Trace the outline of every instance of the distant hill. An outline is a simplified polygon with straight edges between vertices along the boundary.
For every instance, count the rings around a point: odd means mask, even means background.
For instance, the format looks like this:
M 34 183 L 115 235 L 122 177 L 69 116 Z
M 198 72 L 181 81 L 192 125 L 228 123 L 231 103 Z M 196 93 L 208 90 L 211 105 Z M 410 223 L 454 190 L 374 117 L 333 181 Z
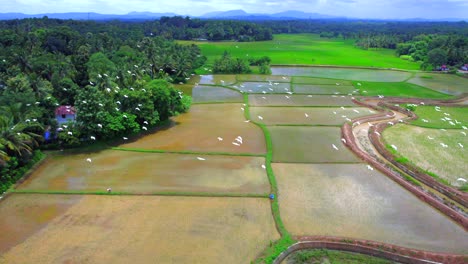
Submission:
M 31 18 L 41 18 L 45 16 L 56 19 L 93 20 L 149 20 L 158 19 L 163 16 L 168 16 L 170 17 L 180 15 L 173 13 L 132 12 L 125 14 L 103 14 L 91 12 L 70 12 L 68 13 L 52 13 L 34 14 L 12 13 L 0 13 L 0 20 L 5 20 Z M 248 13 L 243 10 L 231 10 L 227 11 L 220 11 L 207 13 L 198 17 L 204 19 L 225 19 L 248 20 L 280 20 L 303 19 L 358 19 L 356 18 L 349 18 L 316 13 L 310 13 L 294 10 L 285 11 L 273 14 L 257 13 Z M 400 21 L 463 21 L 468 19 L 459 19 L 455 18 L 437 19 L 411 18 L 413 19 L 388 19 L 386 20 Z M 368 19 L 371 20 L 384 20 L 386 19 Z M 195 18 L 198 16 L 190 16 Z
M 83 12 L 70 12 L 68 13 L 52 13 L 34 14 L 12 13 L 0 13 L 0 20 L 22 19 L 27 18 L 41 18 L 45 16 L 49 18 L 59 19 L 68 20 L 66 19 L 81 20 L 115 20 L 113 19 L 122 20 L 147 20 L 158 19 L 163 16 L 175 16 L 178 14 L 172 13 L 163 13 L 141 12 L 131 12 L 127 14 L 121 14 L 123 15 L 115 14 L 103 14 L 91 12 L 87 13 Z

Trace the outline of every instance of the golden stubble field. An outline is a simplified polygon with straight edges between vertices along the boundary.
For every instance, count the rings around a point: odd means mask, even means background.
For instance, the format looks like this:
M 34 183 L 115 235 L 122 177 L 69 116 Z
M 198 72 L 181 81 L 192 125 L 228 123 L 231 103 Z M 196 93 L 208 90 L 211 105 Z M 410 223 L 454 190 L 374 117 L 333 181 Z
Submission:
M 0 263 L 183 263 L 248 263 L 258 255 L 270 242 L 279 239 L 271 214 L 270 203 L 267 199 L 251 198 L 160 197 L 154 196 L 92 196 L 13 194 L 7 201 L 0 204 L 0 215 L 13 217 L 0 217 L 0 250 Z M 45 207 L 49 206 L 48 210 L 30 210 Z M 27 231 L 17 227 L 28 226 Z M 63 208 L 54 208 L 62 203 Z
M 227 193 L 249 193 L 264 194 L 269 192 L 270 188 L 265 170 L 261 166 L 265 164 L 265 158 L 261 157 L 228 156 L 218 155 L 163 154 L 155 153 L 145 153 L 109 150 L 96 153 L 51 156 L 38 168 L 34 171 L 26 181 L 17 188 L 21 190 L 86 191 L 104 191 L 110 187 L 115 192 L 127 192 L 139 194 L 147 194 L 157 192 L 204 192 Z M 206 160 L 198 160 L 199 157 Z M 91 162 L 86 161 L 89 157 Z
M 266 154 L 266 146 L 264 136 L 261 129 L 253 124 L 245 122 L 244 111 L 240 108 L 246 108 L 241 104 L 205 104 L 203 105 L 193 105 L 188 113 L 179 115 L 173 119 L 175 123 L 172 127 L 141 138 L 137 141 L 121 145 L 121 147 L 129 148 L 156 149 L 175 151 L 187 151 L 245 153 Z M 239 146 L 232 144 L 236 137 L 243 137 L 243 143 Z M 219 142 L 218 137 L 224 138 Z

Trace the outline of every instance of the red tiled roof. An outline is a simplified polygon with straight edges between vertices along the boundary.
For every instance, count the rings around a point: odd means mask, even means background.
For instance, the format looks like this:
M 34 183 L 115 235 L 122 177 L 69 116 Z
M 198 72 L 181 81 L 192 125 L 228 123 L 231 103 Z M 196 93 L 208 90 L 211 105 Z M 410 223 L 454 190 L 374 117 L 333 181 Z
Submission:
M 55 111 L 55 115 L 65 115 L 76 114 L 75 108 L 71 106 L 67 106 L 63 105 L 58 107 L 57 107 Z

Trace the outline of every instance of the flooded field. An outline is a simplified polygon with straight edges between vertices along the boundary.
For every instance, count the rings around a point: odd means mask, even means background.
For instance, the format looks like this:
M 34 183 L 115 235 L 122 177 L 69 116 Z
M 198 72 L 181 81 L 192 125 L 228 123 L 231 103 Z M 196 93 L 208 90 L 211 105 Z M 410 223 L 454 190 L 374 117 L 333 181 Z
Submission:
M 295 84 L 304 84 L 325 85 L 336 85 L 337 83 L 340 85 L 347 86 L 351 86 L 353 85 L 351 81 L 347 80 L 332 79 L 326 78 L 303 77 L 301 77 L 303 76 L 296 76 L 292 77 L 292 82 Z
M 386 143 L 393 145 L 397 148 L 397 152 L 422 169 L 430 171 L 447 180 L 449 184 L 459 187 L 464 183 L 461 181 L 456 180 L 461 177 L 468 180 L 468 151 L 464 148 L 468 147 L 468 136 L 466 136 L 466 130 L 458 129 L 449 129 L 445 131 L 439 129 L 423 128 L 415 126 L 403 125 L 398 125 L 384 130 L 383 137 Z M 445 148 L 442 144 L 446 144 Z
M 196 76 L 193 78 L 191 78 L 190 83 L 193 84 L 197 83 L 199 84 L 220 85 L 228 85 L 233 84 L 237 82 L 236 77 L 235 75 L 199 75 L 201 76 Z
M 266 174 L 262 166 L 265 162 L 264 157 L 244 157 L 236 156 L 164 154 L 119 151 L 105 151 L 97 153 L 51 157 L 30 176 L 18 189 L 25 190 L 70 190 L 103 191 L 110 187 L 116 192 L 145 193 L 151 193 L 164 191 L 191 192 L 240 193 L 251 193 L 264 194 L 269 192 L 270 188 Z M 86 162 L 89 157 L 93 162 Z M 202 157 L 206 160 L 201 160 L 197 158 Z
M 468 92 L 468 80 L 458 76 L 450 74 L 441 74 L 421 73 L 417 73 L 414 78 L 409 79 L 408 82 L 422 86 L 444 93 L 450 94 L 457 95 Z
M 16 217 L 0 218 L 0 244 L 1 252 L 0 262 L 7 263 L 147 263 L 149 259 L 162 263 L 248 263 L 258 255 L 270 242 L 279 238 L 271 214 L 268 199 L 180 197 L 127 196 L 21 195 L 15 194 L 0 204 L 1 215 Z M 25 211 L 32 207 L 42 208 L 49 205 L 49 210 L 35 210 L 36 215 Z M 31 226 L 27 231 L 21 230 L 22 234 L 17 235 L 15 230 L 24 225 Z M 55 208 L 68 202 L 65 209 L 58 208 L 51 212 Z M 9 234 L 11 241 L 7 241 L 5 234 Z
M 218 102 L 230 102 L 228 103 L 238 102 L 240 103 L 244 101 L 241 93 L 225 88 L 217 86 L 195 86 L 192 91 L 193 103 Z
M 270 75 L 252 75 L 248 74 L 250 75 L 237 75 L 237 80 L 241 82 L 285 82 L 289 83 L 291 81 L 291 77 L 290 76 Z
M 232 86 L 232 87 L 244 92 L 249 93 L 283 93 L 290 92 L 290 84 L 288 83 L 270 82 L 240 82 Z
M 375 240 L 420 249 L 467 254 L 468 237 L 463 228 L 455 224 L 431 207 L 423 203 L 414 196 L 386 177 L 375 170 L 369 171 L 365 164 L 273 164 L 273 169 L 278 180 L 280 208 L 286 228 L 294 235 L 330 235 Z
M 293 88 L 294 93 L 311 94 L 337 94 L 335 95 L 342 94 L 350 94 L 357 93 L 354 91 L 356 91 L 355 87 L 351 85 L 340 85 L 338 86 L 334 84 L 333 85 L 309 84 L 294 84 L 292 90 Z
M 183 114 L 173 118 L 175 124 L 171 127 L 143 137 L 136 141 L 121 145 L 121 147 L 130 148 L 155 149 L 181 151 L 182 150 L 207 152 L 208 151 L 218 152 L 247 153 L 264 154 L 266 151 L 264 136 L 261 129 L 253 124 L 245 122 L 245 118 L 242 110 L 243 104 L 210 104 L 206 105 L 193 105 L 189 113 Z M 243 137 L 243 144 L 237 145 L 232 144 L 236 137 Z M 218 137 L 224 138 L 219 142 Z
M 272 73 L 274 75 L 303 76 L 311 77 L 326 78 L 350 80 L 372 81 L 389 82 L 400 82 L 405 80 L 411 77 L 411 73 L 407 72 L 400 71 L 382 70 L 364 69 L 329 67 L 271 67 Z
M 367 108 L 357 107 L 347 107 L 343 109 L 338 107 L 250 107 L 251 120 L 268 125 L 291 124 L 298 125 L 302 124 L 309 125 L 339 126 L 347 122 L 347 118 L 350 119 L 375 113 L 376 112 Z
M 280 126 L 268 127 L 270 131 L 273 143 L 273 162 L 310 163 L 322 163 L 345 162 L 361 162 L 358 158 L 341 143 L 340 127 L 302 127 Z M 338 148 L 334 149 L 333 145 Z
M 350 96 L 328 95 L 273 95 L 275 94 L 270 95 L 249 95 L 249 105 L 254 106 L 346 106 L 355 106 Z

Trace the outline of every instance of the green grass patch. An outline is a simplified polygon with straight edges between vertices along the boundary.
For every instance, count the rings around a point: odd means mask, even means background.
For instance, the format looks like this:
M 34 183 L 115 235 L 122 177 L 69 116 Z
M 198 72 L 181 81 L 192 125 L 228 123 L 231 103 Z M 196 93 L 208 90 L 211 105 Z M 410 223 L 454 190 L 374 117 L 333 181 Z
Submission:
M 304 250 L 298 251 L 294 253 L 288 257 L 288 264 L 302 264 L 311 263 L 350 264 L 360 264 L 364 263 L 369 264 L 386 264 L 395 263 L 395 262 L 388 260 L 367 255 L 355 253 L 323 249 L 313 249 L 311 250 Z
M 413 70 L 418 70 L 421 64 L 401 59 L 396 56 L 394 50 L 387 49 L 365 50 L 356 47 L 352 39 L 345 40 L 337 38 L 333 39 L 321 38 L 316 34 L 277 34 L 272 41 L 244 42 L 235 42 L 177 41 L 181 44 L 195 44 L 199 46 L 202 52 L 207 58 L 207 65 L 212 65 L 215 59 L 221 57 L 224 51 L 230 52 L 231 56 L 247 59 L 253 57 L 258 58 L 266 55 L 270 57 L 272 64 L 305 65 L 335 65 L 388 68 L 395 68 Z M 203 65 L 202 69 L 208 67 Z
M 437 99 L 447 99 L 453 97 L 453 96 L 429 89 L 415 84 L 404 82 L 360 82 L 354 81 L 353 83 L 356 88 L 360 89 L 360 94 L 364 96 L 375 96 L 380 95 L 398 97 L 430 98 Z M 359 82 L 362 86 L 357 85 Z
M 273 262 L 276 258 L 290 246 L 294 244 L 296 242 L 290 235 L 286 235 L 284 236 L 283 236 L 278 240 L 274 242 L 271 242 L 269 246 L 264 252 L 263 256 L 259 258 L 258 258 L 252 263 L 261 264 L 259 263 L 264 263 L 268 264 Z
M 411 122 L 411 124 L 423 127 L 432 128 L 461 129 L 464 127 L 462 126 L 468 127 L 468 107 L 445 107 L 425 106 L 419 105 L 421 106 L 414 107 L 414 112 L 419 118 Z

